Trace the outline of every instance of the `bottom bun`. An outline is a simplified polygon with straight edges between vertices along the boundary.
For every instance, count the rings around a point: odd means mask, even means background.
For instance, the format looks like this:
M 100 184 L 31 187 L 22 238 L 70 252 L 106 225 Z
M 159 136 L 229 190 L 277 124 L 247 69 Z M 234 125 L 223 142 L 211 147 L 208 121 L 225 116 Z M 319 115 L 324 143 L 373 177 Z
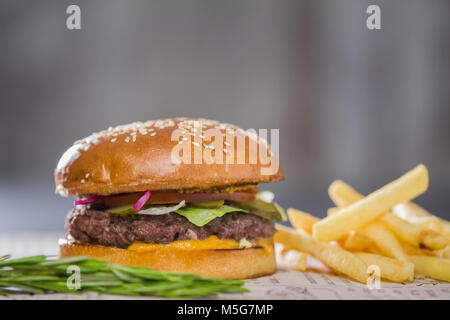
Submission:
M 271 274 L 276 271 L 276 262 L 273 247 L 267 248 L 258 247 L 242 249 L 195 250 L 167 249 L 157 249 L 145 252 L 138 252 L 130 250 L 96 245 L 88 245 L 76 243 L 66 243 L 60 244 L 60 258 L 79 256 L 90 257 L 110 261 L 118 264 L 148 267 L 155 270 L 192 273 L 207 277 L 227 279 L 240 279 L 253 278 Z

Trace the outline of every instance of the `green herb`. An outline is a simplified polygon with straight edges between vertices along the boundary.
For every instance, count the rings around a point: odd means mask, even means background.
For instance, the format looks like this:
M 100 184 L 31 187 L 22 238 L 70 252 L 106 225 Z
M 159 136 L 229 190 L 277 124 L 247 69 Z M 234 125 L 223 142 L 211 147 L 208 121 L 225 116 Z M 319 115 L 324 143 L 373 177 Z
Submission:
M 243 286 L 244 280 L 228 280 L 208 278 L 191 274 L 157 271 L 148 268 L 110 264 L 106 261 L 82 257 L 59 259 L 52 259 L 44 255 L 10 260 L 8 255 L 0 257 L 0 295 L 7 295 L 13 293 L 78 293 L 90 291 L 106 294 L 139 296 L 146 295 L 154 295 L 173 298 L 207 296 L 216 295 L 222 292 L 233 293 L 240 293 L 249 291 Z M 68 268 L 72 266 L 78 266 L 80 271 L 80 289 L 70 289 L 67 282 L 74 283 L 68 278 L 74 275 Z

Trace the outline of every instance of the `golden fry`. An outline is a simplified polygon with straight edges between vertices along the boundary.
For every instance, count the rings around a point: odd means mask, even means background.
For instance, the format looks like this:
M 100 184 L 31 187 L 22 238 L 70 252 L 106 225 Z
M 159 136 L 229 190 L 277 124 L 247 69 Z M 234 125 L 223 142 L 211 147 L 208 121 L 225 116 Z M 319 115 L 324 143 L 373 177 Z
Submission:
M 432 218 L 440 224 L 440 231 L 445 234 L 450 239 L 450 222 L 438 217 L 433 215 L 425 209 L 416 204 L 412 202 L 403 203 L 396 206 L 391 209 L 399 217 L 412 223 L 415 223 L 419 221 L 424 218 Z
M 364 262 L 353 254 L 337 246 L 326 243 L 319 242 L 309 235 L 281 225 L 276 225 L 277 231 L 274 237 L 274 241 L 287 245 L 297 250 L 305 252 L 315 257 L 334 270 L 360 282 L 365 283 L 367 279 L 366 266 Z
M 450 259 L 442 259 L 437 257 L 416 255 L 409 255 L 408 258 L 415 265 L 415 269 L 416 273 L 421 275 L 440 280 L 450 282 Z
M 342 247 L 347 250 L 352 251 L 365 251 L 369 246 L 373 246 L 374 242 L 364 233 L 359 231 L 351 231 L 347 237 L 340 241 Z M 332 215 L 338 212 L 339 208 L 338 207 L 328 208 L 327 215 Z
M 389 212 L 380 218 L 380 221 L 384 223 L 400 240 L 415 246 L 420 247 L 427 248 L 431 250 L 437 250 L 442 249 L 446 247 L 448 243 L 448 239 L 445 235 L 430 229 L 417 225 L 410 223 Z
M 445 235 L 421 226 L 412 224 L 398 217 L 390 212 L 386 212 L 380 219 L 398 238 L 417 247 L 425 247 L 434 250 L 438 250 L 446 247 L 448 242 L 447 238 Z M 330 186 L 329 190 L 330 196 L 337 205 L 341 205 L 348 206 L 358 199 L 362 199 L 364 197 L 346 183 L 341 181 L 336 181 Z
M 405 261 L 407 260 L 401 245 L 390 230 L 387 229 L 382 223 L 375 221 L 366 226 L 363 230 L 363 233 L 371 239 L 376 245 L 382 254 L 392 258 L 396 258 L 401 261 Z M 348 206 L 363 198 L 364 197 L 349 185 L 342 181 L 334 181 L 329 189 L 330 198 L 339 206 Z
M 363 195 L 358 192 L 354 189 L 348 184 L 341 180 L 336 180 L 328 187 L 328 192 L 329 196 L 338 208 L 335 208 L 338 210 L 343 207 L 346 207 L 362 199 Z M 337 213 L 335 211 L 330 213 Z
M 418 220 L 413 221 L 409 221 L 410 223 L 421 226 L 421 227 L 430 229 L 437 232 L 443 232 L 443 227 L 441 223 L 437 217 L 425 217 L 421 218 L 416 219 Z
M 327 216 L 333 215 L 334 214 L 338 212 L 339 210 L 339 208 L 335 207 L 330 207 L 332 208 L 328 208 L 327 212 Z
M 394 235 L 379 222 L 376 221 L 370 224 L 363 229 L 363 231 L 377 246 L 383 255 L 403 261 L 407 261 L 406 255 L 404 253 L 402 247 Z
M 440 258 L 446 259 L 450 259 L 450 246 L 447 246 L 447 247 L 441 250 L 437 253 Z
M 433 251 L 416 247 L 411 245 L 410 244 L 401 242 L 402 248 L 403 248 L 403 252 L 407 255 L 419 255 L 436 256 L 438 255 L 438 251 Z
M 320 219 L 310 214 L 296 209 L 290 208 L 287 210 L 288 214 L 289 220 L 292 226 L 296 229 L 302 229 L 306 231 L 310 234 L 312 234 L 312 226 L 319 221 L 320 221 Z
M 353 230 L 341 244 L 342 245 L 344 249 L 351 251 L 365 251 L 369 246 L 373 244 L 373 241 L 365 234 L 361 232 L 354 231 Z
M 322 241 L 327 241 L 338 240 L 353 230 L 357 230 L 384 213 L 397 204 L 409 201 L 424 192 L 428 186 L 428 171 L 424 165 L 420 165 L 399 178 L 372 193 L 360 200 L 347 207 L 340 209 L 338 213 L 324 218 L 313 226 L 313 234 L 315 239 Z

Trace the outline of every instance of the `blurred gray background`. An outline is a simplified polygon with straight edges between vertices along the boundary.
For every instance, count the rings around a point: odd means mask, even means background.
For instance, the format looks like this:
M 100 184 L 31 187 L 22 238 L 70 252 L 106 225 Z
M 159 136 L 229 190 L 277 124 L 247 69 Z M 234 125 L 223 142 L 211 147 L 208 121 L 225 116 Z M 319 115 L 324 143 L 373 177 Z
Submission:
M 41 1 L 1 0 L 0 8 L 0 232 L 63 230 L 64 220 L 73 200 L 54 195 L 53 170 L 60 156 L 75 140 L 110 126 L 134 121 L 179 116 L 202 117 L 233 123 L 245 128 L 280 128 L 280 159 L 286 175 L 286 181 L 262 187 L 275 191 L 277 200 L 286 207 L 296 207 L 322 217 L 332 204 L 327 195 L 327 186 L 336 178 L 344 179 L 366 194 L 422 162 L 430 168 L 431 182 L 429 191 L 416 200 L 435 214 L 450 219 L 450 36 L 450 1 L 313 1 L 287 0 L 117 1 Z M 66 7 L 73 3 L 80 5 L 82 12 L 82 31 L 66 30 Z M 366 28 L 366 9 L 369 4 L 379 4 L 382 11 L 382 30 L 370 31 Z

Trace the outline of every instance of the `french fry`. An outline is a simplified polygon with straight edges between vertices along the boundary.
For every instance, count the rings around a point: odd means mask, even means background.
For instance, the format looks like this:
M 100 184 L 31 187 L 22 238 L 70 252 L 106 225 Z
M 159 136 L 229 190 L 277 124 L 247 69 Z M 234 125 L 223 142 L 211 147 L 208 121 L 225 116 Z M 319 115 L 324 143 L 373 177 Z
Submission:
M 418 248 L 402 242 L 402 246 L 404 251 L 407 255 L 420 255 L 433 256 L 444 259 L 450 259 L 450 245 L 445 248 L 440 250 L 432 251 L 425 249 Z
M 421 275 L 440 280 L 450 282 L 450 259 L 442 259 L 437 257 L 418 255 L 409 255 L 408 258 L 415 265 L 415 269 L 416 273 Z
M 292 226 L 296 229 L 302 229 L 306 231 L 310 234 L 312 234 L 312 226 L 319 221 L 320 221 L 320 219 L 310 214 L 296 209 L 290 208 L 287 210 L 288 214 L 289 220 Z
M 441 258 L 446 259 L 450 259 L 450 246 L 447 246 L 447 247 L 439 251 L 438 252 L 438 256 Z
M 330 198 L 338 208 L 328 213 L 333 214 L 338 212 L 340 208 L 349 206 L 362 199 L 363 195 L 358 192 L 354 189 L 348 184 L 341 180 L 336 180 L 332 183 L 331 183 L 328 189 L 328 194 Z
M 303 232 L 277 224 L 276 227 L 277 231 L 274 236 L 274 241 L 287 245 L 297 250 L 305 252 L 315 257 L 334 270 L 362 283 L 366 283 L 368 276 L 366 272 L 367 269 L 365 263 L 355 255 L 337 246 L 326 243 L 319 242 L 305 232 Z
M 364 251 L 370 246 L 374 245 L 374 242 L 367 235 L 362 232 L 358 231 L 351 231 L 347 237 L 340 241 L 341 246 L 347 250 L 352 251 Z M 339 208 L 334 207 L 327 210 L 327 216 L 332 215 L 338 212 Z
M 403 203 L 396 206 L 392 208 L 393 213 L 402 218 L 412 223 L 416 222 L 422 218 L 428 218 L 432 217 L 433 218 L 440 223 L 441 227 L 441 232 L 445 234 L 450 239 L 450 222 L 438 217 L 433 215 L 425 209 L 416 204 L 412 202 Z
M 389 212 L 380 218 L 380 221 L 384 223 L 400 240 L 406 242 L 415 246 L 420 247 L 427 248 L 431 250 L 437 250 L 442 249 L 446 247 L 448 243 L 448 239 L 445 235 L 430 229 L 417 225 L 410 223 Z
M 407 258 L 400 244 L 393 234 L 387 229 L 379 222 L 375 221 L 364 228 L 363 231 L 377 246 L 383 255 L 393 258 L 406 262 Z
M 367 266 L 374 265 L 379 266 L 381 273 L 381 278 L 395 282 L 401 282 L 407 280 L 412 281 L 414 278 L 414 265 L 411 263 L 398 261 L 398 260 L 386 257 L 380 255 L 362 252 L 356 252 L 355 255 L 359 257 Z
M 377 254 L 378 255 L 382 255 L 382 253 L 380 249 L 374 244 L 371 245 L 365 250 L 369 253 Z
M 411 245 L 410 244 L 401 242 L 402 248 L 403 248 L 403 252 L 408 256 L 409 255 L 419 255 L 436 256 L 438 255 L 438 251 L 433 251 L 416 247 Z
M 437 217 L 431 216 L 430 217 L 426 217 L 414 219 L 413 221 L 407 221 L 413 224 L 421 226 L 421 227 L 430 229 L 436 232 L 443 233 L 443 227 L 441 223 Z
M 429 180 L 428 177 L 428 172 L 425 166 L 421 164 L 398 179 L 388 184 L 349 206 L 340 209 L 338 213 L 325 218 L 313 225 L 313 234 L 314 238 L 320 241 L 327 241 L 338 240 L 353 230 L 357 230 L 372 221 L 397 204 L 409 201 L 422 193 L 427 189 Z
M 338 212 L 339 210 L 339 208 L 335 207 L 330 207 L 332 208 L 328 208 L 327 212 L 327 216 L 333 215 L 334 214 Z
M 401 261 L 408 261 L 404 253 L 401 245 L 390 230 L 387 229 L 382 223 L 375 221 L 366 226 L 362 231 L 367 236 L 374 242 L 382 254 L 392 258 L 396 258 Z M 364 197 L 360 194 L 349 185 L 342 181 L 337 180 L 331 184 L 329 190 L 329 197 L 339 206 L 348 206 L 363 198 Z
M 368 236 L 361 232 L 354 231 L 353 230 L 341 244 L 343 248 L 349 251 L 365 251 L 369 246 L 373 244 L 373 242 Z
M 430 229 L 409 223 L 409 222 L 398 217 L 394 214 L 390 212 L 386 212 L 379 220 L 387 227 L 401 240 L 417 247 L 424 247 L 433 250 L 438 250 L 446 247 L 448 242 L 447 237 L 443 234 L 437 232 Z M 349 185 L 342 181 L 336 181 L 330 186 L 329 191 L 330 196 L 337 205 L 349 205 L 358 199 L 362 199 L 363 195 L 360 194 Z
M 307 267 L 307 255 L 306 253 L 295 250 L 289 250 L 284 256 L 284 261 L 287 267 L 294 270 L 304 272 L 302 271 L 306 271 Z

